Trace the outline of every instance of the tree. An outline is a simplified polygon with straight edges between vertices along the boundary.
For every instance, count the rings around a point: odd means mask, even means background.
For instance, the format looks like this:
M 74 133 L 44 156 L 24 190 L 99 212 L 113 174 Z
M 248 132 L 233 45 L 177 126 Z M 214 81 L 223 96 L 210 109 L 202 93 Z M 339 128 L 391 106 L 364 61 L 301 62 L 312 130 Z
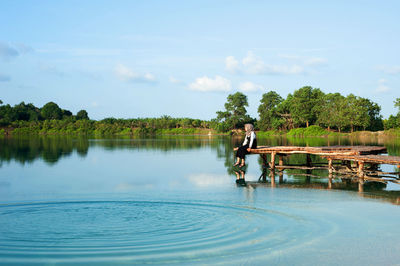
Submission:
M 293 96 L 292 94 L 288 94 L 287 98 L 279 104 L 277 105 L 276 110 L 277 118 L 272 120 L 272 128 L 277 129 L 285 130 L 289 130 L 294 128 L 294 123 L 293 118 L 290 112 L 290 107 L 292 106 Z
M 399 113 L 400 111 L 400 98 L 398 98 L 394 101 L 395 105 L 394 106 L 398 108 L 399 108 Z
M 68 110 L 62 109 L 62 117 L 63 119 L 72 117 L 73 116 L 72 112 Z
M 225 111 L 217 111 L 217 120 L 225 124 L 224 129 L 233 129 L 242 127 L 246 123 L 253 120 L 247 115 L 247 111 L 245 107 L 248 106 L 247 96 L 239 92 L 234 93 L 236 94 L 231 94 L 227 97 L 227 101 L 224 106 L 225 106 Z
M 317 120 L 317 124 L 327 127 L 329 131 L 332 127 L 337 127 L 340 132 L 343 122 L 339 120 L 343 120 L 343 117 L 341 115 L 341 110 L 345 97 L 343 96 L 339 93 L 328 93 L 330 94 L 326 94 L 323 98 L 323 103 Z
M 397 120 L 396 118 L 397 121 L 396 122 L 396 127 L 399 127 L 400 125 L 400 98 L 398 98 L 394 101 L 395 105 L 393 105 L 399 109 L 399 110 L 396 116 Z
M 78 120 L 82 120 L 84 119 L 89 120 L 88 114 L 86 110 L 81 110 L 77 112 L 76 119 Z
M 346 98 L 347 103 L 346 108 L 345 106 L 347 113 L 346 111 L 347 120 L 351 129 L 352 133 L 356 127 L 360 127 L 365 128 L 370 125 L 370 120 L 367 107 L 362 103 L 362 99 L 352 94 L 349 94 Z
M 62 111 L 61 109 L 56 103 L 52 102 L 47 102 L 41 109 L 41 114 L 43 118 L 47 120 L 54 119 L 61 119 L 62 117 Z
M 40 112 L 39 108 L 35 107 L 32 103 L 26 104 L 23 101 L 19 104 L 14 106 L 13 109 L 13 114 L 14 112 L 13 118 L 14 120 L 27 121 L 38 121 L 40 117 Z
M 299 126 L 304 125 L 308 126 L 313 123 L 317 120 L 318 112 L 322 109 L 320 108 L 324 93 L 320 89 L 316 88 L 315 89 L 309 86 L 306 86 L 299 89 L 294 92 L 292 102 L 291 100 L 290 112 L 293 119 L 295 123 Z
M 269 91 L 269 92 L 262 95 L 262 99 L 260 101 L 261 103 L 258 108 L 258 111 L 260 118 L 258 125 L 261 130 L 268 130 L 274 128 L 273 126 L 277 122 L 273 120 L 279 120 L 280 118 L 277 113 L 277 107 L 283 100 L 283 99 L 279 94 L 274 91 Z
M 384 129 L 386 130 L 394 128 L 397 128 L 398 126 L 398 120 L 397 116 L 390 115 L 388 119 L 384 121 Z
M 375 131 L 384 129 L 383 124 L 382 115 L 380 114 L 381 108 L 377 103 L 373 102 L 369 99 L 360 97 L 359 100 L 359 104 L 363 106 L 367 111 L 367 112 L 369 123 L 364 123 L 362 126 L 364 130 L 366 130 Z

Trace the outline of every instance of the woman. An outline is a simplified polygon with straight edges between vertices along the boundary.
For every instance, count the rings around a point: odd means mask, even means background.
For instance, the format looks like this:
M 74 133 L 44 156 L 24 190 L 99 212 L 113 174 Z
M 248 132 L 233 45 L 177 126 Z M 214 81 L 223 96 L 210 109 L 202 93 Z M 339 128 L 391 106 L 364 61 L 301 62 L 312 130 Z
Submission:
M 254 131 L 254 126 L 251 124 L 245 124 L 246 137 L 241 147 L 235 148 L 236 151 L 237 149 L 236 156 L 237 160 L 235 164 L 233 165 L 235 166 L 239 165 L 241 159 L 241 163 L 239 167 L 241 167 L 245 166 L 245 155 L 250 153 L 250 150 L 253 149 L 257 148 L 257 144 L 256 135 Z

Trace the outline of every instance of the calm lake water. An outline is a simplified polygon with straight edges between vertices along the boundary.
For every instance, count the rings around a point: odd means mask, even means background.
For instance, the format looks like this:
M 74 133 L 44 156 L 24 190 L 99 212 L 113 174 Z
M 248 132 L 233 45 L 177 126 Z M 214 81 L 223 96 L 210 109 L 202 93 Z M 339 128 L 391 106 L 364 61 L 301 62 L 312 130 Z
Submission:
M 94 139 L 61 137 L 21 138 L 0 138 L 0 264 L 89 265 L 142 264 L 239 264 L 262 265 L 270 264 L 295 265 L 398 265 L 400 260 L 400 205 L 400 185 L 391 184 L 365 183 L 363 193 L 358 192 L 358 183 L 337 179 L 333 180 L 332 189 L 328 189 L 327 170 L 311 171 L 312 177 L 306 176 L 304 171 L 288 171 L 280 176 L 276 174 L 274 186 L 269 177 L 263 182 L 258 182 L 262 169 L 258 155 L 248 156 L 245 172 L 234 171 L 232 148 L 240 143 L 241 139 L 202 136 L 186 137 L 171 137 L 143 139 Z M 258 140 L 259 145 L 293 145 L 310 146 L 333 145 L 386 145 L 389 155 L 400 155 L 400 141 L 333 139 L 272 138 Z M 289 162 L 304 162 L 306 158 L 294 154 Z M 384 171 L 397 171 L 394 166 L 381 166 Z M 245 183 L 236 184 L 236 178 L 244 175 Z

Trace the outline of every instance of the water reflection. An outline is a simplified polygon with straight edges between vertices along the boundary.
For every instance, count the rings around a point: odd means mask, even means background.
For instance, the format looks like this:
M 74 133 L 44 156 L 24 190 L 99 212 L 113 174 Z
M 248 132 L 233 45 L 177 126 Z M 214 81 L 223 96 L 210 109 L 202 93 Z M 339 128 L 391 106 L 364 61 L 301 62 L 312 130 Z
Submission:
M 75 152 L 80 156 L 85 157 L 90 148 L 99 147 L 109 150 L 131 149 L 138 150 L 159 150 L 167 152 L 173 150 L 189 150 L 209 147 L 217 152 L 217 157 L 225 159 L 225 166 L 227 167 L 228 173 L 233 174 L 231 167 L 233 161 L 232 154 L 232 148 L 239 145 L 242 141 L 242 137 L 202 136 L 173 136 L 152 138 L 146 139 L 140 138 L 90 139 L 83 137 L 75 138 L 64 136 L 39 136 L 35 137 L 30 137 L 0 138 L 0 162 L 8 162 L 13 160 L 24 164 L 40 158 L 51 164 L 56 162 L 62 158 L 67 157 Z M 400 155 L 400 139 L 392 138 L 381 139 L 375 138 L 370 139 L 336 138 L 317 138 L 272 137 L 268 138 L 259 138 L 259 146 L 266 145 L 276 146 L 274 145 L 317 146 L 344 145 L 384 145 L 387 149 L 389 155 Z M 289 160 L 294 163 L 304 159 L 302 155 L 292 155 Z M 312 160 L 318 163 L 321 158 L 314 156 Z
M 239 186 L 246 186 L 245 175 L 245 171 L 239 169 L 234 171 L 236 175 L 236 185 Z
M 42 159 L 49 164 L 54 164 L 61 158 L 70 156 L 75 151 L 79 156 L 84 157 L 87 155 L 89 148 L 89 140 L 86 138 L 51 137 L 38 137 L 32 138 L 22 137 L 20 138 L 0 138 L 0 167 L 3 162 L 15 161 L 22 164 L 31 163 L 38 159 Z
M 387 184 L 380 182 L 367 182 L 362 179 L 355 180 L 348 178 L 339 178 L 327 173 L 326 176 L 319 176 L 315 178 L 312 178 L 311 170 L 305 170 L 310 172 L 309 173 L 303 174 L 290 174 L 285 176 L 282 170 L 274 171 L 276 170 L 265 170 L 257 181 L 246 181 L 246 172 L 242 170 L 235 170 L 236 180 L 237 186 L 246 187 L 253 190 L 257 188 L 296 188 L 309 189 L 332 190 L 341 190 L 358 192 L 358 195 L 365 198 L 377 199 L 387 201 L 400 206 L 400 191 L 390 190 L 391 191 L 385 190 L 387 188 Z
M 0 138 L 0 169 L 4 162 L 16 162 L 22 165 L 27 163 L 32 164 L 37 160 L 43 160 L 48 166 L 53 167 L 61 160 L 70 157 L 74 154 L 81 158 L 87 157 L 91 149 L 100 149 L 106 151 L 148 152 L 155 151 L 162 154 L 176 153 L 181 151 L 194 153 L 189 156 L 185 155 L 187 162 L 197 161 L 198 150 L 210 150 L 212 155 L 216 156 L 219 165 L 223 164 L 229 176 L 235 176 L 237 186 L 254 188 L 258 186 L 275 187 L 285 187 L 323 189 L 335 189 L 359 192 L 364 197 L 372 197 L 385 198 L 394 203 L 399 204 L 400 200 L 400 185 L 393 191 L 388 190 L 388 186 L 384 183 L 357 181 L 339 178 L 331 175 L 325 170 L 305 170 L 293 169 L 270 171 L 264 167 L 262 159 L 257 155 L 251 155 L 256 162 L 241 169 L 233 167 L 234 161 L 233 147 L 237 146 L 241 143 L 242 138 L 216 136 L 212 137 L 206 136 L 175 136 L 151 138 L 146 139 L 138 138 L 98 139 L 74 138 L 59 136 L 41 136 L 33 138 Z M 375 138 L 371 139 L 329 138 L 294 138 L 273 137 L 258 139 L 259 145 L 286 145 L 309 146 L 342 145 L 385 145 L 389 155 L 400 155 L 400 139 L 381 139 Z M 211 174 L 196 174 L 192 173 L 186 178 L 189 183 L 198 187 L 208 187 L 218 185 L 229 185 L 229 181 L 223 173 L 218 171 Z M 279 158 L 279 164 L 289 165 L 306 164 L 309 160 L 314 165 L 326 163 L 321 157 L 311 155 L 309 159 L 305 155 L 295 154 Z M 126 191 L 139 186 L 123 181 L 118 187 L 118 191 Z M 10 179 L 0 180 L 0 186 L 4 190 L 10 186 Z M 246 180 L 246 174 L 249 168 L 256 173 L 256 177 Z M 157 187 L 156 183 L 147 183 L 142 185 L 144 179 L 140 183 L 143 188 Z M 163 171 L 163 165 L 157 165 L 158 171 Z M 154 179 L 159 180 L 158 174 L 154 173 Z M 203 163 L 204 159 L 199 159 L 199 164 Z M 153 167 L 149 164 L 146 169 Z M 270 160 L 269 154 L 266 160 Z M 121 172 L 121 176 L 126 174 Z M 86 171 L 85 167 L 82 171 Z

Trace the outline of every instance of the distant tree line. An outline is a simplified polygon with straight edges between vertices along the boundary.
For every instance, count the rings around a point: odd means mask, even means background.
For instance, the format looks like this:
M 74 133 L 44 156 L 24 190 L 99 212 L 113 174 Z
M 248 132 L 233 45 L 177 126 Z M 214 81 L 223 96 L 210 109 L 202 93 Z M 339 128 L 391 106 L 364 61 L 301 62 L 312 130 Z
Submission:
M 26 104 L 23 102 L 14 106 L 6 105 L 0 100 L 0 135 L 12 130 L 13 134 L 29 134 L 33 133 L 46 134 L 80 134 L 111 135 L 120 134 L 124 135 L 135 134 L 187 134 L 204 133 L 203 130 L 211 128 L 210 121 L 188 118 L 174 118 L 165 115 L 159 118 L 149 118 L 119 119 L 111 117 L 96 121 L 90 120 L 86 110 L 80 110 L 74 116 L 71 111 L 60 108 L 56 103 L 52 102 L 46 103 L 43 107 L 39 108 L 30 103 Z
M 390 115 L 388 119 L 384 121 L 384 123 L 385 129 L 398 128 L 400 128 L 400 98 L 397 98 L 394 102 L 396 107 L 398 108 L 398 113 L 395 115 Z
M 32 103 L 26 104 L 23 102 L 12 107 L 9 104 L 3 105 L 3 103 L 0 99 L 0 126 L 7 126 L 12 124 L 12 122 L 19 121 L 33 121 L 56 120 L 64 120 L 62 119 L 76 120 L 89 119 L 87 111 L 83 110 L 78 111 L 76 115 L 73 115 L 71 111 L 60 108 L 56 103 L 52 102 L 46 103 L 43 107 L 39 108 L 33 105 Z
M 392 115 L 386 120 L 382 120 L 381 108 L 378 104 L 368 99 L 351 94 L 344 96 L 339 93 L 330 93 L 326 94 L 319 89 L 306 86 L 295 91 L 284 98 L 273 90 L 263 94 L 258 107 L 259 120 L 252 118 L 247 113 L 248 102 L 247 96 L 240 92 L 228 95 L 225 110 L 216 112 L 217 117 L 209 121 L 189 118 L 173 118 L 167 115 L 157 118 L 140 118 L 128 119 L 106 118 L 98 121 L 90 120 L 86 110 L 80 110 L 74 115 L 71 111 L 60 108 L 56 103 L 52 102 L 47 103 L 41 108 L 22 102 L 14 106 L 0 102 L 0 131 L 5 132 L 4 129 L 11 128 L 14 132 L 27 133 L 35 132 L 40 133 L 91 134 L 105 135 L 112 134 L 188 134 L 203 133 L 208 129 L 213 129 L 219 132 L 227 132 L 234 129 L 243 128 L 245 123 L 252 123 L 261 131 L 277 130 L 286 131 L 298 128 L 305 128 L 312 125 L 341 132 L 345 131 L 366 130 L 375 131 L 385 129 L 400 128 L 400 97 L 394 102 L 399 111 L 396 115 Z
M 247 114 L 245 107 L 248 106 L 247 98 L 244 94 L 239 92 L 229 95 L 225 107 L 225 111 L 217 111 L 217 118 L 212 121 L 219 123 L 218 128 L 226 130 L 238 128 L 242 128 L 245 123 L 255 122 L 257 128 L 263 131 L 274 130 L 288 130 L 315 125 L 331 130 L 344 131 L 367 130 L 374 131 L 392 128 L 396 128 L 400 126 L 400 115 L 392 116 L 387 120 L 383 120 L 380 113 L 381 107 L 376 103 L 366 98 L 356 96 L 352 94 L 344 96 L 339 93 L 330 93 L 326 94 L 319 89 L 305 86 L 288 95 L 285 99 L 273 90 L 263 94 L 258 108 L 259 120 L 252 119 Z M 395 105 L 400 108 L 400 99 L 396 99 Z

